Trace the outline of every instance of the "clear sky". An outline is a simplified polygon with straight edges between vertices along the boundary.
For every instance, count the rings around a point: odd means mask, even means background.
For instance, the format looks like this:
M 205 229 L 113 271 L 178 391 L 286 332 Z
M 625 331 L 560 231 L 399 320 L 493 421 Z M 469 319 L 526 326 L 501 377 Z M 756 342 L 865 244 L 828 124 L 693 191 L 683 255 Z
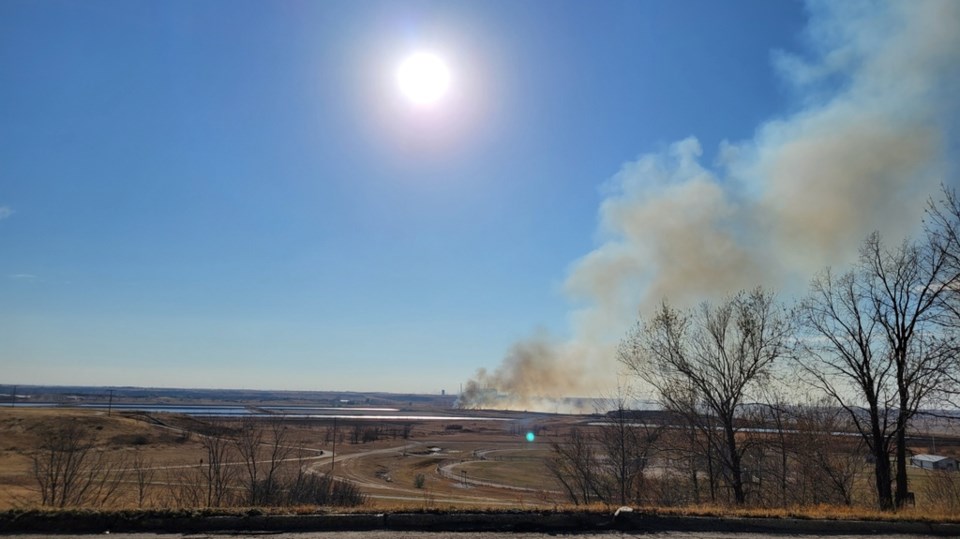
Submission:
M 775 70 L 776 51 L 807 52 L 809 7 L 789 0 L 379 2 L 373 1 L 0 1 L 0 383 L 72 384 L 453 392 L 479 367 L 495 367 L 514 342 L 542 329 L 563 339 L 571 330 L 570 267 L 598 245 L 598 211 L 610 182 L 624 164 L 695 135 L 707 164 L 721 157 L 722 141 L 751 139 L 765 120 L 791 114 L 807 103 Z M 394 71 L 406 55 L 425 48 L 441 56 L 451 72 L 449 93 L 426 108 L 406 101 L 397 88 Z

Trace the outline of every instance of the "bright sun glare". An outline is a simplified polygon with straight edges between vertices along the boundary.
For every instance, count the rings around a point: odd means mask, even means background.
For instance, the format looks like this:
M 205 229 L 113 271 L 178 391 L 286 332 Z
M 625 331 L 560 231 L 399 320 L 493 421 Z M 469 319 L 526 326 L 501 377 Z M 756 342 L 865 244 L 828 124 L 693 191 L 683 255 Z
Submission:
M 450 73 L 446 65 L 441 58 L 434 54 L 427 52 L 417 52 L 405 58 L 397 69 L 396 75 L 400 90 L 405 97 L 415 104 L 420 105 L 430 105 L 439 101 L 446 93 L 450 84 Z

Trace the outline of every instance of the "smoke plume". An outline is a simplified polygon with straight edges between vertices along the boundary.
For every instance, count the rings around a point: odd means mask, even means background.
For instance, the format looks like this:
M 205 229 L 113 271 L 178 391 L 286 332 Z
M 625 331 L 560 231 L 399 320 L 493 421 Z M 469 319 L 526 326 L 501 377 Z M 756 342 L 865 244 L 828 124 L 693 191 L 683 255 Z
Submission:
M 605 185 L 606 197 L 599 209 L 600 245 L 573 265 L 564 288 L 579 306 L 571 315 L 571 339 L 560 341 L 541 336 L 516 344 L 493 372 L 479 371 L 461 400 L 465 406 L 534 408 L 539 399 L 593 393 L 614 387 L 617 370 L 614 346 L 635 319 L 665 298 L 678 305 L 716 299 L 737 290 L 762 285 L 791 294 L 802 292 L 812 274 L 828 265 L 840 266 L 852 262 L 865 235 L 875 230 L 896 241 L 918 231 L 926 202 L 943 183 L 951 183 L 950 149 L 956 152 L 960 83 L 960 1 L 920 0 L 887 3 L 814 1 L 808 4 L 807 55 L 775 52 L 773 65 L 802 106 L 795 113 L 761 124 L 751 140 L 721 143 L 717 163 L 703 163 L 701 143 L 693 137 L 673 143 L 665 152 L 644 155 L 624 165 Z

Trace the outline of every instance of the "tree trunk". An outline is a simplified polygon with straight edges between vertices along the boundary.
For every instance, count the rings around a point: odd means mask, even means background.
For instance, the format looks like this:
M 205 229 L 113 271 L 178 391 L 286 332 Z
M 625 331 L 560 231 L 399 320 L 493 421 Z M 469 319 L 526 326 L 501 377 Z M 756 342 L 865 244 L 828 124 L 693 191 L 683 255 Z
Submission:
M 897 420 L 896 449 L 895 453 L 896 467 L 896 484 L 895 501 L 897 509 L 902 507 L 908 496 L 907 461 L 906 456 L 906 421 L 902 408 Z
M 731 481 L 736 505 L 744 505 L 746 501 L 742 478 L 741 461 L 740 456 L 737 450 L 736 439 L 736 434 L 730 421 L 725 427 L 727 442 L 727 449 L 729 452 L 729 458 Z
M 884 442 L 884 438 L 880 426 L 879 418 L 877 414 L 875 406 L 871 406 L 872 442 L 870 449 L 875 460 L 875 478 L 878 497 L 879 508 L 884 511 L 892 510 L 894 507 L 892 490 L 891 489 L 891 478 L 890 461 L 888 451 L 888 447 Z
M 874 451 L 876 486 L 878 494 L 878 501 L 881 510 L 887 511 L 894 509 L 893 496 L 891 490 L 891 477 L 889 456 L 885 452 L 879 451 Z
M 897 353 L 897 378 L 899 394 L 899 408 L 897 417 L 896 448 L 895 454 L 896 464 L 896 484 L 895 503 L 897 508 L 901 508 L 908 496 L 907 461 L 906 456 L 906 432 L 910 402 L 910 388 L 905 379 L 906 359 L 907 352 L 900 349 Z
M 716 472 L 714 462 L 713 446 L 708 445 L 706 450 L 708 470 L 708 481 L 711 503 L 716 503 Z

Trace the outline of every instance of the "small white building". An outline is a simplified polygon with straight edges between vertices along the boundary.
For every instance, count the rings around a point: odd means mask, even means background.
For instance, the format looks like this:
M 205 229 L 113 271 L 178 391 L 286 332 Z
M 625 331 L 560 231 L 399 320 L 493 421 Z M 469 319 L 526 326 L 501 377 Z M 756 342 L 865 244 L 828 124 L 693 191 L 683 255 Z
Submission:
M 918 454 L 910 457 L 910 465 L 925 469 L 955 471 L 958 469 L 957 464 L 957 460 L 951 457 L 938 455 L 924 454 Z

